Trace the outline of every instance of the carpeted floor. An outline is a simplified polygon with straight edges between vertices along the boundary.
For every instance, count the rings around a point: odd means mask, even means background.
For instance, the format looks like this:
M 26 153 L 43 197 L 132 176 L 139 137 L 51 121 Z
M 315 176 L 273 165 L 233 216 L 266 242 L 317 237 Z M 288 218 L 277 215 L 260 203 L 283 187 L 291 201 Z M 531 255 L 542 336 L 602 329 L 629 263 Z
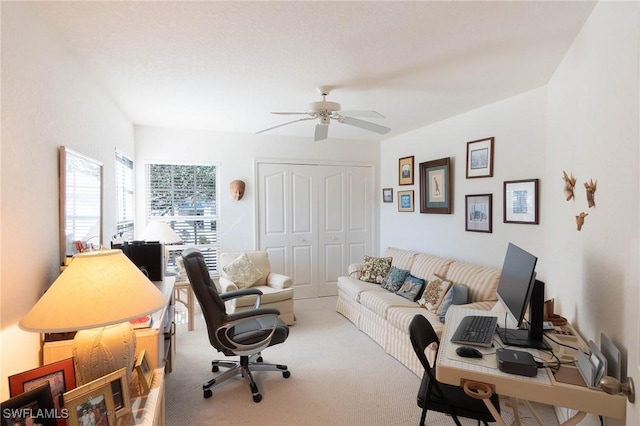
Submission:
M 212 377 L 210 369 L 212 359 L 223 358 L 209 344 L 204 322 L 198 312 L 195 331 L 187 331 L 186 314 L 181 304 L 177 304 L 178 320 L 175 364 L 173 372 L 167 375 L 166 388 L 166 425 L 217 425 L 224 426 L 247 425 L 274 426 L 337 425 L 416 425 L 420 419 L 420 410 L 416 404 L 416 396 L 420 381 L 418 377 L 392 357 L 345 318 L 335 311 L 336 297 L 296 300 L 297 325 L 290 327 L 290 336 L 285 343 L 266 349 L 263 353 L 264 361 L 289 365 L 291 377 L 286 379 L 278 372 L 257 372 L 255 376 L 264 398 L 260 403 L 254 403 L 247 383 L 242 379 L 233 380 L 214 390 L 213 398 L 203 399 L 201 385 Z M 546 425 L 558 424 L 551 407 L 536 406 L 536 411 Z M 438 413 L 430 412 L 427 417 L 427 425 L 452 425 L 452 419 Z M 508 425 L 513 419 L 510 403 L 502 401 L 501 410 Z M 526 408 L 520 407 L 523 425 L 536 425 Z M 467 421 L 462 424 L 475 425 L 475 421 Z

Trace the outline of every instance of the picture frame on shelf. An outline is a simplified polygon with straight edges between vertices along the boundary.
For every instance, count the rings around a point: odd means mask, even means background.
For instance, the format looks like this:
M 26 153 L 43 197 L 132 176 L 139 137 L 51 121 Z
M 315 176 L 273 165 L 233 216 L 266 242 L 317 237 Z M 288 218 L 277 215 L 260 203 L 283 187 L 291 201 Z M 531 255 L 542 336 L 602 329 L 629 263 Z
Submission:
M 64 404 L 63 395 L 66 392 L 76 387 L 76 379 L 73 358 L 68 358 L 59 361 L 16 374 L 8 377 L 10 396 L 13 397 L 33 389 L 45 382 L 49 382 L 54 408 L 58 411 L 62 409 Z M 63 424 L 65 423 L 62 419 L 59 423 Z
M 420 213 L 448 214 L 452 214 L 452 183 L 451 176 L 450 157 L 440 159 L 421 163 L 419 164 L 420 177 Z
M 505 181 L 504 186 L 503 223 L 533 224 L 539 224 L 539 179 L 528 179 L 524 180 Z
M 474 194 L 465 196 L 465 231 L 474 232 L 492 233 L 492 194 Z
M 414 212 L 414 190 L 407 190 L 405 191 L 398 191 L 398 212 Z
M 135 370 L 137 374 L 144 394 L 148 393 L 151 387 L 153 376 L 153 370 L 150 365 L 149 359 L 147 355 L 146 350 L 143 349 L 138 355 L 135 362 Z
M 65 407 L 68 411 L 67 425 L 72 426 L 76 426 L 88 424 L 98 424 L 111 426 L 115 426 L 117 421 L 112 388 L 110 382 L 105 379 L 107 375 L 69 391 L 64 394 L 64 399 Z
M 467 142 L 466 163 L 466 178 L 469 179 L 476 178 L 493 177 L 494 151 L 494 137 L 493 137 Z
M 126 368 L 122 368 L 104 376 L 100 380 L 109 383 L 111 390 L 111 395 L 113 400 L 116 417 L 118 419 L 131 412 L 132 410 L 132 405 L 130 395 L 130 387 L 127 379 Z
M 408 156 L 399 159 L 399 186 L 408 185 L 414 185 L 414 156 Z
M 51 388 L 48 380 L 46 380 L 30 390 L 15 396 L 1 403 L 2 417 L 2 426 L 13 426 L 16 424 L 36 424 L 46 426 L 56 426 L 59 420 L 64 420 L 64 411 L 55 411 L 53 401 Z M 35 413 L 36 417 L 32 417 Z
M 382 189 L 383 203 L 392 203 L 393 201 L 393 189 L 391 188 L 384 188 Z

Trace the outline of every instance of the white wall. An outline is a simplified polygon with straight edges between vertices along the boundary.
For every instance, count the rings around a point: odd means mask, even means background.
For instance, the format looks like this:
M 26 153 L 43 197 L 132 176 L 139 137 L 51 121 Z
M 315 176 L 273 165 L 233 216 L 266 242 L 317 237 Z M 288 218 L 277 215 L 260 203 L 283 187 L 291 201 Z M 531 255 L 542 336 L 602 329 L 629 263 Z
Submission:
M 372 164 L 377 168 L 379 160 L 379 146 L 378 142 L 329 140 L 318 142 L 312 140 L 312 127 L 308 138 L 288 138 L 269 135 L 235 134 L 196 130 L 189 130 L 136 126 L 135 134 L 136 148 L 136 222 L 139 232 L 143 229 L 146 222 L 144 200 L 145 185 L 144 164 L 151 162 L 188 163 L 216 163 L 219 167 L 220 175 L 221 249 L 227 251 L 254 249 L 256 245 L 256 211 L 257 195 L 255 191 L 255 165 L 258 160 L 272 159 L 311 162 L 327 162 L 337 164 Z M 229 183 L 237 178 L 246 182 L 246 190 L 243 199 L 239 201 L 232 199 L 229 190 Z
M 116 146 L 126 152 L 133 153 L 133 126 L 76 61 L 37 18 L 29 2 L 2 2 L 2 97 L 1 194 L 0 219 L 1 223 L 0 284 L 1 313 L 0 340 L 0 399 L 9 398 L 7 376 L 36 367 L 40 364 L 40 334 L 22 332 L 16 325 L 59 274 L 58 173 L 58 145 L 64 145 L 104 163 L 104 234 L 115 233 L 115 186 L 114 151 Z

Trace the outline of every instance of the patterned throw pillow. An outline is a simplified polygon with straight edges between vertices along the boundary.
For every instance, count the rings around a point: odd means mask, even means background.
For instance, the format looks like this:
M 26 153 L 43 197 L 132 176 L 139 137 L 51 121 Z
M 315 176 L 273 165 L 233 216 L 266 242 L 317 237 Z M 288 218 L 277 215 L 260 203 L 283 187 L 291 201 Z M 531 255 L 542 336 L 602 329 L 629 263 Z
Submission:
M 384 279 L 383 278 L 382 288 L 394 292 L 398 291 L 401 286 L 403 285 L 406 278 L 410 271 L 397 268 L 393 265 Z
M 418 303 L 431 312 L 436 313 L 452 282 L 443 279 L 437 275 L 433 274 L 429 278 L 421 299 Z
M 395 293 L 410 300 L 415 302 L 419 299 L 422 292 L 425 284 L 425 280 L 416 277 L 412 275 L 408 275 L 405 280 L 403 284 L 400 289 Z
M 365 255 L 363 259 L 363 268 L 360 280 L 380 284 L 382 283 L 384 278 L 388 273 L 391 267 L 392 257 L 385 257 L 377 258 Z
M 244 253 L 230 263 L 222 267 L 223 276 L 234 282 L 239 289 L 249 287 L 262 277 L 262 273 L 250 260 L 246 253 Z
M 447 292 L 436 313 L 439 317 L 440 322 L 444 323 L 447 311 L 451 305 L 460 305 L 468 303 L 468 289 L 466 285 L 460 284 L 453 284 Z

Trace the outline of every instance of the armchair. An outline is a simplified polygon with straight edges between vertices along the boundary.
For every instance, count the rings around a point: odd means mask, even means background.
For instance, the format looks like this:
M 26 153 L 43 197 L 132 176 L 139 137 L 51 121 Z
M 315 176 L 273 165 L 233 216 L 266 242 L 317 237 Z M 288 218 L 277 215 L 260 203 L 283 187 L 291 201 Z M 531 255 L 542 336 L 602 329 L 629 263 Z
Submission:
M 294 294 L 292 279 L 288 276 L 271 271 L 268 252 L 264 251 L 249 251 L 245 252 L 220 252 L 218 258 L 218 268 L 220 272 L 219 284 L 223 294 L 245 288 L 256 288 L 262 292 L 260 306 L 264 308 L 274 308 L 280 310 L 280 317 L 286 324 L 291 325 L 295 324 L 295 319 L 293 298 Z M 229 300 L 225 302 L 228 312 L 236 312 L 254 308 L 256 300 L 256 295 L 250 295 Z

